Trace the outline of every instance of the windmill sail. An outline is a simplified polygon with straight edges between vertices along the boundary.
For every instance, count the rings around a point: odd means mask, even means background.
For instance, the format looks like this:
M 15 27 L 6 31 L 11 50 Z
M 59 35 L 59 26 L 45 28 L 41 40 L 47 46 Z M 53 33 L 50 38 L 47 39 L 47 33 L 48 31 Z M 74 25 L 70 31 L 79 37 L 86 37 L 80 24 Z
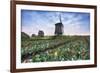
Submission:
M 59 17 L 60 23 L 62 23 L 61 17 L 61 13 L 60 12 Z

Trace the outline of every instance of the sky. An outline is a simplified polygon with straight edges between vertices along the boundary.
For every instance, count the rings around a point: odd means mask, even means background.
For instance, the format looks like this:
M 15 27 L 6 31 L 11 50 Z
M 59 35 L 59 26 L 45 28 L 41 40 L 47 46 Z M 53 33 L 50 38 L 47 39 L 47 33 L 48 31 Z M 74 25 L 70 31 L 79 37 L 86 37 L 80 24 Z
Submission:
M 44 34 L 47 35 L 54 35 L 55 29 L 55 24 L 60 22 L 59 15 L 61 15 L 61 19 L 64 26 L 64 31 L 63 35 L 90 35 L 90 13 L 82 12 L 63 12 L 57 11 L 59 12 L 55 11 L 47 11 L 31 10 L 21 10 L 21 31 L 26 33 L 31 36 L 33 34 L 38 35 L 38 31 L 40 30 L 44 31 Z

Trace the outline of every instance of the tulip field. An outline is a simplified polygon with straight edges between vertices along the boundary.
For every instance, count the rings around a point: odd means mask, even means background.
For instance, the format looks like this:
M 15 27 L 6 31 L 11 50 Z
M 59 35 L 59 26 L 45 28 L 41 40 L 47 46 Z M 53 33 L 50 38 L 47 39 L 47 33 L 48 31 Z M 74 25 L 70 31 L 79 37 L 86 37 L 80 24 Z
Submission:
M 90 36 L 55 36 L 57 37 L 51 36 L 48 37 L 46 36 L 42 37 L 32 37 L 28 39 L 21 40 L 21 61 L 22 63 L 35 62 L 47 62 L 51 61 L 49 62 L 54 61 L 71 61 L 75 60 L 73 61 L 80 60 L 86 60 L 90 59 Z

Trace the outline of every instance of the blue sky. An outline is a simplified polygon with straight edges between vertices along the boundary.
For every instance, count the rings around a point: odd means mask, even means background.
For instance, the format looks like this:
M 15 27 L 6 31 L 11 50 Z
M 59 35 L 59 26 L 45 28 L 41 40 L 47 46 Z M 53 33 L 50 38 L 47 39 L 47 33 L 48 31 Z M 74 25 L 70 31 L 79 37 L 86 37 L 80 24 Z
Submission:
M 61 15 L 61 19 L 64 26 L 64 35 L 89 35 L 90 33 L 90 13 L 74 12 L 62 12 L 48 11 L 44 11 L 28 10 L 21 10 L 21 18 L 22 32 L 24 32 L 31 36 L 32 34 L 36 34 L 37 35 L 39 30 L 43 30 L 46 36 L 47 35 L 54 35 L 55 28 L 55 24 L 59 22 L 60 22 L 59 19 L 59 14 Z

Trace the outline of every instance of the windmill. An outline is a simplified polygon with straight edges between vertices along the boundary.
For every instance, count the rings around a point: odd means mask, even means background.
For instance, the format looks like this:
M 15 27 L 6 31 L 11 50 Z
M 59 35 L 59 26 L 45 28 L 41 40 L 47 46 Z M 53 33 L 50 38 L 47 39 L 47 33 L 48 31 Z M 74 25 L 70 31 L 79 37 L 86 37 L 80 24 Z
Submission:
M 63 34 L 63 26 L 61 16 L 61 12 L 59 15 L 59 23 L 56 23 L 55 26 L 55 35 L 57 35 L 58 36 Z

